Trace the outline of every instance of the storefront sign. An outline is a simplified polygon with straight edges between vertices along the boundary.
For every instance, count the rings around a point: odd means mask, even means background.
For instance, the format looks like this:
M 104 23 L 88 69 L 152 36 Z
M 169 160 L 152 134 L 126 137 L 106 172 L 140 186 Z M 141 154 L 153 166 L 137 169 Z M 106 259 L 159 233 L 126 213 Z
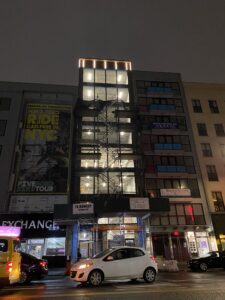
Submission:
M 191 192 L 190 189 L 185 189 L 187 188 L 182 189 L 183 188 L 179 189 L 160 189 L 160 192 L 161 196 L 191 196 Z
M 133 210 L 149 210 L 149 199 L 147 198 L 131 198 L 129 199 L 130 201 L 130 209 Z
M 35 212 L 39 212 L 43 211 L 48 212 L 53 212 L 54 210 L 54 205 L 59 204 L 66 204 L 67 202 L 67 195 L 22 195 L 24 196 L 18 195 L 12 195 L 10 199 L 10 212 L 31 212 L 29 211 Z
M 17 227 L 21 228 L 21 236 L 24 237 L 38 237 L 36 236 L 43 237 L 47 236 L 46 237 L 54 235 L 58 232 L 63 230 L 64 231 L 59 225 L 57 225 L 53 219 L 53 214 L 1 214 L 0 217 L 0 226 L 10 226 Z
M 0 226 L 0 236 L 3 237 L 3 236 L 6 237 L 18 237 L 20 234 L 20 227 L 8 226 Z
M 94 212 L 94 207 L 93 203 L 75 203 L 77 204 L 73 204 L 73 213 L 74 215 L 85 214 L 93 214 Z

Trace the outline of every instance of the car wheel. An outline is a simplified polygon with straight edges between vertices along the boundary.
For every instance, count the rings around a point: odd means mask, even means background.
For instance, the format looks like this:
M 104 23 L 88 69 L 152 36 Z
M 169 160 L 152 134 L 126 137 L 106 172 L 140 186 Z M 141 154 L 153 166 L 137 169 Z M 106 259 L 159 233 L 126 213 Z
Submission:
M 145 282 L 150 283 L 154 282 L 156 278 L 156 271 L 152 268 L 147 268 L 144 273 L 143 277 L 145 281 Z
M 202 262 L 203 263 L 200 263 L 199 267 L 202 272 L 206 272 L 208 268 L 207 264 Z
M 94 287 L 100 286 L 103 280 L 103 275 L 101 271 L 97 270 L 93 270 L 90 274 L 89 276 L 89 280 L 88 280 L 91 286 L 96 286 Z
M 22 269 L 20 276 L 20 278 L 19 283 L 22 284 L 29 283 L 30 280 L 27 272 L 23 270 Z

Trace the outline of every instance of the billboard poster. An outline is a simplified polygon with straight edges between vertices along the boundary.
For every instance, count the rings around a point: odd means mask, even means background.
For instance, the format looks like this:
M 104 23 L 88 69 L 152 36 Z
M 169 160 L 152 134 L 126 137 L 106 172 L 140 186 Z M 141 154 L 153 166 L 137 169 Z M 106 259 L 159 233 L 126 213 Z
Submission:
M 34 194 L 65 193 L 67 192 L 67 188 L 69 165 L 70 126 L 71 120 L 71 107 L 64 105 L 34 104 L 27 104 L 26 117 L 23 134 L 23 142 L 21 152 L 21 157 L 17 179 L 16 189 L 16 193 L 30 193 Z

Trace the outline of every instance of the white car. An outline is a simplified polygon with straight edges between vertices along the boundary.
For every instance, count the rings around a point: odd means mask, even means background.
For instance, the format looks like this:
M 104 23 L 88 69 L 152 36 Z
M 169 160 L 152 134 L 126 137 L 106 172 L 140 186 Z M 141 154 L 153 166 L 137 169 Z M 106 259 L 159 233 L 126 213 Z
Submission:
M 106 250 L 96 255 L 90 259 L 81 259 L 75 264 L 71 267 L 70 278 L 74 281 L 84 283 L 88 283 L 93 286 L 98 286 L 105 280 L 126 279 L 137 280 L 135 279 L 143 278 L 147 283 L 151 283 L 155 280 L 158 269 L 157 264 L 155 261 L 154 257 L 149 255 L 146 251 L 141 248 L 133 247 L 125 247 L 120 247 Z

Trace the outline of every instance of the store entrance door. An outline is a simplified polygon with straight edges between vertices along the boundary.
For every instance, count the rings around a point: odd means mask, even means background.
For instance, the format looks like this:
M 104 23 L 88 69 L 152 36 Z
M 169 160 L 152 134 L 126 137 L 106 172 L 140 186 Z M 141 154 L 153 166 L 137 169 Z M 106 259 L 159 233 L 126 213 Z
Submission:
M 92 257 L 93 255 L 93 241 L 80 241 L 79 245 L 81 256 L 81 258 L 85 258 Z
M 174 259 L 178 261 L 185 261 L 189 260 L 190 256 L 188 252 L 187 242 L 185 238 L 183 237 L 172 237 L 172 243 Z

